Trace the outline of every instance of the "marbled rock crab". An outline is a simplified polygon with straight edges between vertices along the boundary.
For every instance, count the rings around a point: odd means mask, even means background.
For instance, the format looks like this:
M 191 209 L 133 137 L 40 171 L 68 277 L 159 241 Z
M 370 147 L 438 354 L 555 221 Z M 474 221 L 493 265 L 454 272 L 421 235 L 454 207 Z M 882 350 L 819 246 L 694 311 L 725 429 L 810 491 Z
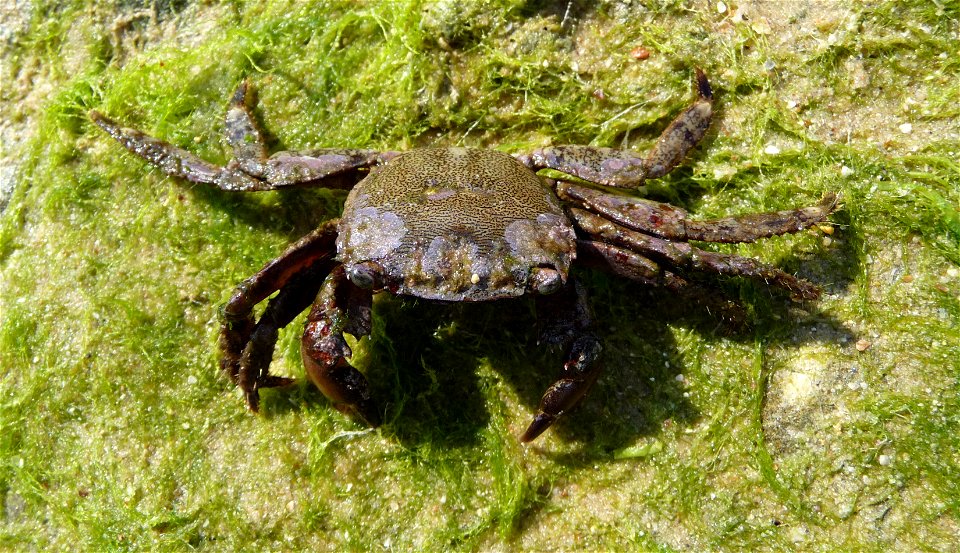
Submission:
M 95 110 L 90 119 L 129 150 L 170 175 L 232 191 L 262 191 L 294 186 L 342 186 L 343 176 L 354 177 L 341 218 L 325 222 L 241 284 L 224 308 L 220 342 L 222 370 L 242 389 L 251 410 L 258 410 L 259 389 L 289 384 L 291 380 L 268 372 L 279 330 L 312 304 L 300 348 L 309 379 L 340 409 L 357 415 L 373 427 L 382 421 L 365 377 L 347 362 L 352 355 L 343 333 L 359 337 L 370 333 L 372 295 L 381 291 L 442 301 L 483 301 L 534 294 L 541 319 L 540 340 L 565 346 L 565 359 L 559 376 L 544 393 L 535 417 L 520 439 L 530 442 L 581 400 L 599 375 L 600 341 L 593 329 L 583 290 L 568 276 L 574 259 L 640 282 L 686 293 L 698 289 L 685 274 L 711 272 L 762 280 L 789 292 L 797 300 L 818 298 L 819 287 L 776 268 L 742 256 L 703 251 L 689 242 L 745 242 L 802 230 L 826 219 L 838 204 L 835 194 L 826 194 L 818 206 L 709 221 L 691 220 L 681 208 L 578 184 L 576 180 L 617 188 L 632 188 L 670 172 L 703 137 L 711 121 L 713 94 L 704 72 L 696 69 L 696 100 L 667 127 L 646 157 L 630 151 L 580 146 L 549 147 L 516 157 L 495 151 L 464 148 L 426 148 L 403 153 L 348 149 L 269 153 L 252 113 L 255 101 L 246 81 L 235 92 L 226 115 L 226 137 L 235 157 L 224 166 L 213 165 L 182 149 L 120 125 Z M 578 179 L 547 179 L 536 172 L 548 168 Z M 253 308 L 273 294 L 258 320 Z

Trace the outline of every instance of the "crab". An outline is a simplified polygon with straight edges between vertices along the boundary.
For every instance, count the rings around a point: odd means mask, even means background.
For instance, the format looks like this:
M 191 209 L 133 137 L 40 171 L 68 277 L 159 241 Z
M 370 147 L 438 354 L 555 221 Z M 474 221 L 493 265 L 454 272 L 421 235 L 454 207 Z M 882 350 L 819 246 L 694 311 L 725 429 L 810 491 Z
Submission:
M 242 391 L 251 411 L 258 411 L 260 389 L 288 385 L 292 379 L 268 373 L 279 330 L 310 307 L 300 346 L 307 376 L 335 406 L 376 428 L 383 419 L 364 375 L 349 363 L 352 353 L 343 334 L 359 337 L 370 334 L 372 297 L 381 292 L 445 302 L 491 301 L 531 294 L 536 298 L 541 343 L 560 345 L 565 353 L 560 374 L 545 391 L 533 419 L 519 440 L 531 442 L 582 400 L 600 374 L 601 339 L 594 327 L 584 288 L 570 276 L 574 260 L 647 285 L 664 287 L 726 313 L 737 313 L 735 303 L 713 297 L 696 281 L 696 273 L 716 273 L 763 281 L 787 292 L 796 301 L 817 299 L 821 291 L 816 285 L 751 258 L 702 250 L 690 242 L 740 243 L 803 230 L 826 220 L 837 205 L 837 195 L 827 192 L 817 206 L 706 221 L 691 219 L 683 209 L 611 190 L 634 189 L 673 170 L 703 138 L 711 122 L 713 95 L 705 73 L 695 69 L 695 100 L 667 126 L 649 153 L 583 146 L 555 146 L 513 156 L 493 150 L 465 148 L 422 148 L 403 153 L 353 149 L 327 149 L 269 154 L 263 134 L 252 113 L 257 101 L 247 80 L 240 83 L 226 112 L 226 137 L 234 158 L 220 167 L 172 145 L 122 125 L 94 110 L 88 116 L 127 149 L 171 176 L 233 192 L 263 191 L 305 186 L 350 187 L 341 218 L 324 222 L 238 286 L 222 310 L 221 369 Z M 569 177 L 547 178 L 537 173 L 544 168 Z M 268 300 L 258 319 L 253 315 L 256 305 Z

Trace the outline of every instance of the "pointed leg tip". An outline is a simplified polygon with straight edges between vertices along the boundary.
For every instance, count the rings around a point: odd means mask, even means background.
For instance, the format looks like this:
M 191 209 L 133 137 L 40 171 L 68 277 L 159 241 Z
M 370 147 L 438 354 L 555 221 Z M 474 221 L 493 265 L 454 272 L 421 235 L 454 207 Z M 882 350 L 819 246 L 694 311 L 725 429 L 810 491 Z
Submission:
M 259 393 L 255 390 L 247 393 L 246 396 L 247 406 L 250 412 L 257 414 L 259 413 Z
M 255 102 L 254 98 L 255 90 L 249 78 L 244 78 L 237 87 L 231 99 L 231 104 L 236 107 L 246 108 L 250 108 Z
M 804 287 L 793 291 L 790 295 L 791 300 L 797 303 L 801 303 L 807 301 L 816 301 L 822 296 L 822 288 L 811 283 L 804 282 L 805 286 Z
M 113 120 L 96 110 L 89 110 L 88 115 L 89 119 L 98 126 L 109 132 L 110 128 L 114 128 L 118 125 Z
M 840 205 L 841 198 L 839 194 L 832 192 L 826 192 L 821 200 L 820 205 L 823 209 L 829 213 L 831 213 L 839 209 Z
M 247 79 L 243 79 L 235 91 L 231 100 L 231 103 L 235 105 L 245 105 L 248 87 L 248 83 Z
M 259 380 L 257 384 L 257 388 L 270 388 L 285 387 L 294 383 L 296 379 L 286 377 L 271 375 L 266 375 Z
M 713 94 L 711 86 L 705 73 L 701 68 L 697 67 L 695 69 L 695 76 L 698 94 L 702 100 L 713 101 Z

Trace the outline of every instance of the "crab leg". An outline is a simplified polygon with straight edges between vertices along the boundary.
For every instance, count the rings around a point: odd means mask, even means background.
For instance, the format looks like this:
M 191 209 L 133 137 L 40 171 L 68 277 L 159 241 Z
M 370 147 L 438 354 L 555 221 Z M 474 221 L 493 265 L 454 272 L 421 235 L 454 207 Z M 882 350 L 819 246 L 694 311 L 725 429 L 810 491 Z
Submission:
M 673 291 L 678 291 L 689 286 L 689 282 L 681 277 L 669 271 L 663 270 L 657 263 L 638 253 L 599 241 L 585 240 L 577 240 L 577 260 L 620 276 L 636 281 L 649 286 L 663 287 Z
M 369 384 L 365 376 L 345 360 L 353 355 L 344 338 L 344 332 L 359 337 L 370 333 L 372 292 L 353 285 L 347 277 L 343 266 L 339 265 L 333 269 L 323 284 L 311 310 L 301 342 L 302 358 L 309 378 L 335 405 L 339 410 L 355 414 L 371 426 L 378 427 L 381 421 L 379 410 L 370 396 Z
M 349 149 L 323 149 L 301 152 L 278 152 L 269 157 L 264 135 L 251 111 L 256 105 L 256 96 L 252 86 L 245 79 L 233 95 L 225 117 L 226 139 L 234 153 L 234 159 L 227 167 L 236 167 L 245 173 L 276 187 L 314 183 L 335 175 L 353 172 L 380 164 L 394 156 L 394 152 L 380 152 L 373 150 Z M 329 187 L 330 182 L 322 184 Z
M 734 255 L 704 251 L 684 242 L 673 242 L 630 230 L 582 209 L 570 208 L 569 212 L 579 227 L 590 236 L 595 236 L 607 242 L 627 248 L 638 253 L 649 254 L 664 260 L 675 266 L 702 271 L 709 271 L 734 276 L 741 276 L 756 279 L 773 284 L 790 292 L 794 300 L 811 300 L 819 297 L 820 289 L 816 286 L 770 265 L 762 263 L 750 258 Z
M 742 325 L 746 318 L 746 314 L 741 306 L 704 286 L 687 280 L 682 277 L 662 268 L 656 263 L 638 253 L 603 242 L 586 240 L 578 240 L 577 254 L 579 260 L 617 275 L 650 286 L 665 288 L 696 304 L 705 306 L 708 312 L 715 311 L 725 323 L 735 326 Z
M 558 181 L 555 187 L 558 196 L 630 229 L 674 240 L 696 240 L 708 242 L 735 243 L 752 242 L 762 238 L 797 232 L 824 221 L 838 207 L 838 197 L 832 193 L 825 194 L 818 205 L 788 210 L 702 221 L 688 219 L 689 214 L 683 209 L 667 204 L 639 198 L 614 195 L 573 183 Z
M 324 149 L 306 152 L 279 152 L 268 158 L 265 140 L 252 115 L 253 93 L 245 80 L 233 95 L 226 116 L 226 139 L 233 149 L 234 158 L 223 167 L 210 163 L 189 152 L 164 141 L 149 136 L 137 130 L 124 127 L 95 110 L 88 113 L 91 120 L 128 150 L 156 166 L 168 175 L 199 183 L 210 184 L 227 191 L 261 191 L 300 185 L 345 186 L 328 178 L 338 175 L 349 175 L 381 163 L 396 154 L 388 152 L 384 153 L 371 150 L 343 149 Z
M 269 366 L 272 359 L 280 328 L 287 326 L 299 314 L 311 305 L 324 279 L 333 265 L 333 260 L 326 260 L 311 265 L 291 278 L 268 303 L 263 313 L 250 334 L 239 362 L 239 370 L 236 376 L 236 383 L 244 391 L 249 408 L 255 412 L 259 410 L 259 389 L 282 386 L 292 383 L 293 379 L 268 374 Z
M 544 432 L 564 413 L 579 403 L 599 376 L 603 366 L 596 362 L 602 350 L 601 343 L 591 329 L 592 325 L 584 291 L 578 284 L 568 283 L 564 290 L 550 297 L 549 301 L 537 301 L 538 314 L 545 318 L 540 331 L 541 341 L 549 343 L 569 343 L 564 365 L 557 380 L 545 391 L 533 420 L 519 439 L 523 442 L 530 442 Z
M 223 310 L 223 321 L 219 342 L 221 353 L 220 367 L 243 391 L 251 410 L 256 411 L 258 407 L 258 388 L 286 384 L 286 380 L 268 376 L 267 371 L 277 328 L 284 326 L 299 312 L 295 309 L 302 304 L 305 309 L 303 296 L 309 292 L 309 277 L 314 276 L 318 283 L 329 270 L 335 247 L 337 219 L 327 222 L 289 247 L 286 251 L 239 285 Z M 280 294 L 270 302 L 259 322 L 255 324 L 252 311 L 254 306 L 278 290 L 282 290 Z
M 583 146 L 559 146 L 535 150 L 531 155 L 517 157 L 521 162 L 534 170 L 549 168 L 595 183 L 611 186 L 629 188 L 641 186 L 645 180 L 662 177 L 678 165 L 690 150 L 698 144 L 706 133 L 711 121 L 713 96 L 710 85 L 703 71 L 697 67 L 695 71 L 697 99 L 665 129 L 652 149 L 644 158 L 631 151 Z

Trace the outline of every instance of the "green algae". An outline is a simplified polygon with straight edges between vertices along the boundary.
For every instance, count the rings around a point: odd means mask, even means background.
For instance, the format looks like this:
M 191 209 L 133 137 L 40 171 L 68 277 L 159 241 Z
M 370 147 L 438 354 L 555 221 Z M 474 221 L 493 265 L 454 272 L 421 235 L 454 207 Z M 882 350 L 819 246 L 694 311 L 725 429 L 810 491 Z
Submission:
M 958 547 L 960 467 L 956 456 L 960 406 L 960 152 L 957 13 L 949 4 L 902 2 L 857 6 L 810 3 L 779 11 L 764 4 L 689 7 L 683 4 L 482 2 L 126 4 L 114 7 L 79 3 L 34 3 L 3 53 L 4 163 L 16 169 L 0 223 L 0 548 L 15 550 L 412 550 L 949 549 Z M 165 178 L 109 141 L 85 119 L 93 107 L 217 162 L 225 159 L 220 136 L 225 100 L 244 77 L 259 87 L 261 117 L 275 148 L 342 146 L 391 149 L 457 144 L 523 151 L 551 142 L 646 148 L 690 97 L 692 67 L 705 68 L 717 93 L 718 116 L 708 139 L 682 169 L 643 190 L 706 218 L 815 203 L 824 191 L 839 191 L 844 204 L 829 235 L 819 231 L 724 249 L 764 259 L 823 285 L 827 294 L 818 304 L 797 306 L 753 283 L 721 282 L 751 313 L 754 325 L 731 334 L 711 315 L 604 275 L 581 271 L 605 339 L 606 371 L 585 403 L 536 444 L 525 448 L 515 441 L 560 360 L 536 345 L 530 304 L 447 306 L 388 298 L 377 302 L 373 336 L 356 344 L 357 359 L 387 409 L 386 426 L 369 432 L 341 416 L 308 384 L 264 394 L 264 416 L 246 414 L 239 396 L 216 372 L 217 309 L 235 284 L 341 207 L 343 192 L 315 190 L 233 196 Z M 282 334 L 272 371 L 298 377 L 300 319 Z M 630 55 L 638 45 L 651 51 L 646 61 Z

